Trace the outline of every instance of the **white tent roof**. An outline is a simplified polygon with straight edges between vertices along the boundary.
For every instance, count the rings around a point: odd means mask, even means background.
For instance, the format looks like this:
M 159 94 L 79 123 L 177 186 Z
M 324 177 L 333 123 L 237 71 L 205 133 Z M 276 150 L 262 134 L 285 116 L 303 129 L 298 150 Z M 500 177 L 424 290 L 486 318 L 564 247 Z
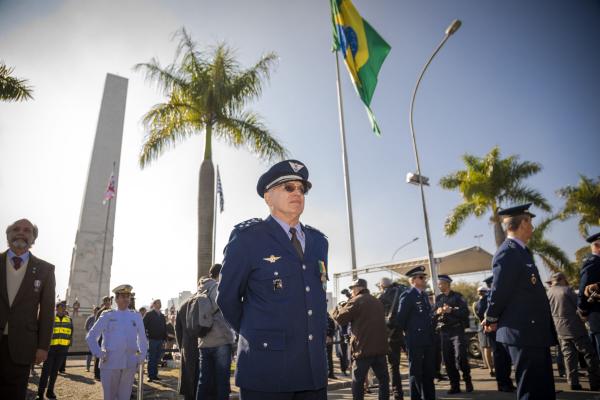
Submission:
M 439 253 L 434 255 L 435 261 L 438 266 L 438 274 L 445 274 L 450 275 L 470 273 L 484 271 L 491 271 L 492 254 L 477 246 L 460 249 Z M 372 265 L 362 268 L 357 272 L 372 272 L 386 270 L 391 270 L 400 274 L 404 274 L 409 270 L 419 265 L 424 265 L 429 272 L 429 261 L 427 256 L 398 261 L 394 261 L 380 264 Z M 338 275 L 346 275 L 346 272 Z

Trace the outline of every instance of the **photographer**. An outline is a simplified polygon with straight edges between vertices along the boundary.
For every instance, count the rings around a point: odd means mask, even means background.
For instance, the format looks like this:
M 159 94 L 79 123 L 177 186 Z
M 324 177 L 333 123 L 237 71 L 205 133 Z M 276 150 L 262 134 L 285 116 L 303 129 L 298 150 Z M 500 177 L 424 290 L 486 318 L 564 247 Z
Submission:
M 368 370 L 372 368 L 379 382 L 379 400 L 389 400 L 389 378 L 386 366 L 385 356 L 388 352 L 387 345 L 387 331 L 383 304 L 372 296 L 367 288 L 367 282 L 363 279 L 357 279 L 349 287 L 352 292 L 352 298 L 345 303 L 338 305 L 333 312 L 333 318 L 340 325 L 351 323 L 351 336 L 350 343 L 353 362 L 352 373 L 352 389 L 353 399 L 362 400 L 364 397 L 363 386 Z
M 381 290 L 378 296 L 379 301 L 383 304 L 388 328 L 388 341 L 389 351 L 387 355 L 388 369 L 391 379 L 392 392 L 395 400 L 399 400 L 403 398 L 403 392 L 400 371 L 401 350 L 405 347 L 404 337 L 400 329 L 395 329 L 395 317 L 398 311 L 399 297 L 407 288 L 397 283 L 392 283 L 391 278 L 383 277 L 378 284 Z

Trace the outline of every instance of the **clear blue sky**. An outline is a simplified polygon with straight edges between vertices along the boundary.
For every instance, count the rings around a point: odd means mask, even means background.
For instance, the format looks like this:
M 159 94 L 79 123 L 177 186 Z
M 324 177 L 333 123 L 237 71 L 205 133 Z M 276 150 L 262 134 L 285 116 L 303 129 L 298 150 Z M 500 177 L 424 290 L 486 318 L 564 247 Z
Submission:
M 131 66 L 157 56 L 164 65 L 172 60 L 175 47 L 169 36 L 183 25 L 203 47 L 223 40 L 236 48 L 240 61 L 247 66 L 265 51 L 276 51 L 281 59 L 260 101 L 252 105 L 294 156 L 308 165 L 313 183 L 303 221 L 322 229 L 330 237 L 330 267 L 335 273 L 348 269 L 350 260 L 343 184 L 329 10 L 329 1 L 178 1 L 79 2 L 74 1 L 0 1 L 0 59 L 15 67 L 17 76 L 28 77 L 35 90 L 35 101 L 15 104 L 0 103 L 0 226 L 26 215 L 40 226 L 40 238 L 33 252 L 57 264 L 57 292 L 64 294 L 105 74 L 111 72 L 130 78 L 119 186 L 111 287 L 126 282 L 134 285 L 143 304 L 154 297 L 168 298 L 194 287 L 197 175 L 202 153 L 202 140 L 195 137 L 164 156 L 142 172 L 135 162 L 144 133 L 140 117 L 162 98 Z M 420 70 L 453 18 L 460 18 L 464 24 L 433 62 L 422 84 L 415 107 L 415 125 L 424 174 L 435 184 L 426 190 L 434 249 L 440 252 L 477 244 L 474 235 L 483 233 L 482 246 L 493 253 L 493 233 L 487 219 L 469 219 L 456 237 L 445 237 L 442 230 L 445 217 L 460 200 L 459 194 L 442 190 L 437 184 L 440 177 L 461 167 L 464 152 L 481 156 L 498 144 L 505 156 L 512 154 L 543 164 L 543 171 L 526 182 L 543 193 L 556 210 L 562 205 L 555 189 L 577 183 L 578 175 L 599 176 L 598 145 L 600 122 L 600 59 L 597 52 L 600 35 L 600 4 L 595 1 L 447 1 L 443 2 L 356 0 L 353 4 L 393 48 L 382 69 L 372 105 L 383 133 L 375 138 L 345 70 L 342 75 L 359 266 L 388 261 L 396 248 L 417 235 L 422 239 L 400 251 L 397 259 L 423 255 L 426 251 L 418 189 L 404 183 L 406 173 L 415 169 L 408 124 L 410 94 Z M 217 248 L 220 254 L 233 225 L 248 218 L 266 216 L 267 209 L 254 191 L 256 179 L 268 166 L 244 151 L 235 151 L 217 143 L 213 157 L 220 166 L 226 198 L 226 211 L 218 217 Z M 555 224 L 548 237 L 571 254 L 583 245 L 574 220 Z

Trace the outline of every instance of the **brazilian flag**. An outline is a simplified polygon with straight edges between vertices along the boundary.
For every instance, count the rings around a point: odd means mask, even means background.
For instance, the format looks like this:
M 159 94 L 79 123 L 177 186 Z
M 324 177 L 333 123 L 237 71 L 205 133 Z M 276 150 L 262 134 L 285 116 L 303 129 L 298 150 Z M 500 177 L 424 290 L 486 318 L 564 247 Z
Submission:
M 377 77 L 383 63 L 391 48 L 385 41 L 360 15 L 350 0 L 330 0 L 332 15 L 334 51 L 343 51 L 345 63 L 353 81 L 356 91 L 365 105 L 374 132 L 380 136 L 380 131 L 370 107 L 371 102 L 377 83 Z

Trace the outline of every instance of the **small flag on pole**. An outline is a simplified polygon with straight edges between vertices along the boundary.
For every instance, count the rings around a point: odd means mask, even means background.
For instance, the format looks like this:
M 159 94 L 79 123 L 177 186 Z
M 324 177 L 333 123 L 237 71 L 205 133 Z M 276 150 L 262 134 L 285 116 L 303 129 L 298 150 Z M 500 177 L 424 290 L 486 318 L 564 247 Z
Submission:
M 217 195 L 219 199 L 219 204 L 220 212 L 221 214 L 224 210 L 224 201 L 223 190 L 220 175 L 219 168 L 217 164 L 217 185 L 216 189 L 217 191 Z
M 115 197 L 116 193 L 115 184 L 114 170 L 110 176 L 107 188 L 105 192 L 104 197 L 103 204 L 105 204 L 110 200 Z
M 381 132 L 370 107 L 371 102 L 377 83 L 377 77 L 383 63 L 391 48 L 379 34 L 360 15 L 350 0 L 330 0 L 332 14 L 333 32 L 333 51 L 341 50 L 343 54 L 345 63 L 358 94 L 365 106 L 374 132 L 379 136 Z

